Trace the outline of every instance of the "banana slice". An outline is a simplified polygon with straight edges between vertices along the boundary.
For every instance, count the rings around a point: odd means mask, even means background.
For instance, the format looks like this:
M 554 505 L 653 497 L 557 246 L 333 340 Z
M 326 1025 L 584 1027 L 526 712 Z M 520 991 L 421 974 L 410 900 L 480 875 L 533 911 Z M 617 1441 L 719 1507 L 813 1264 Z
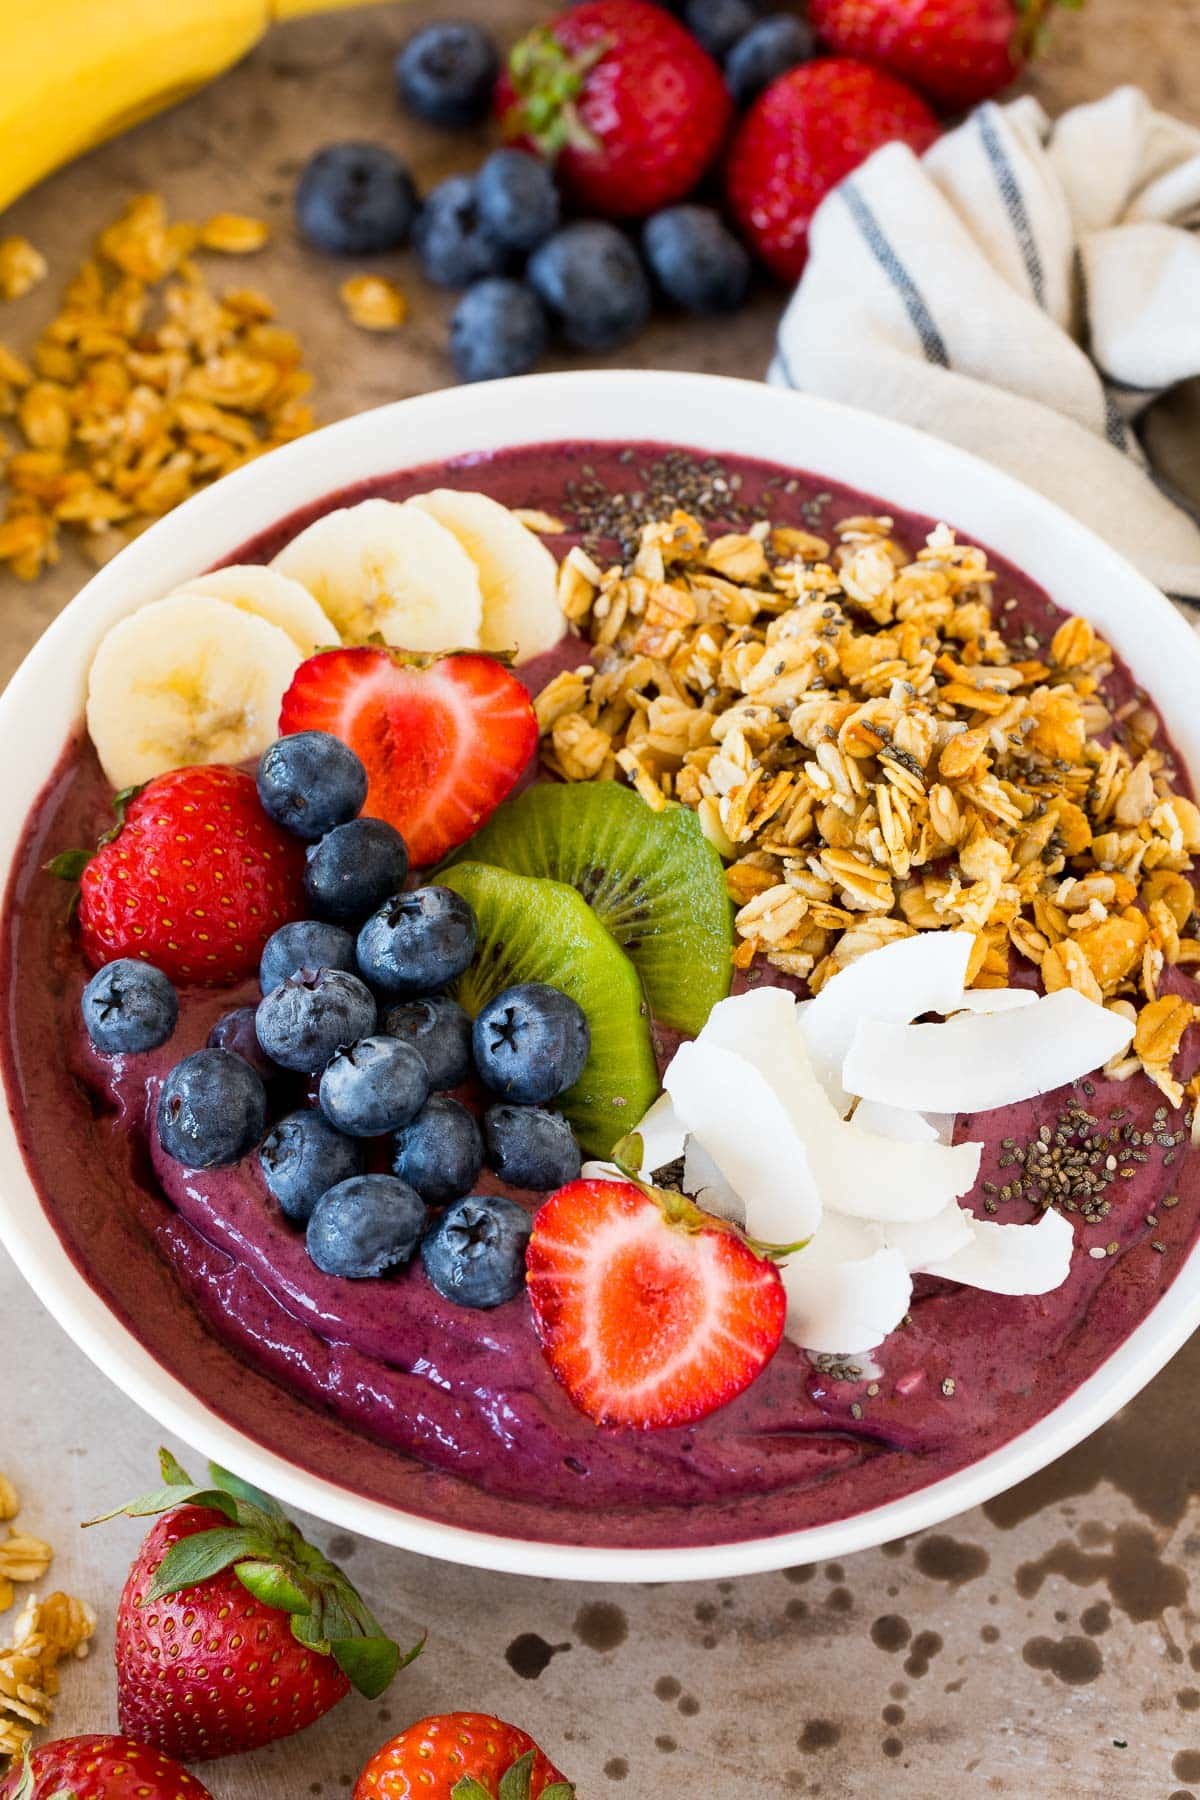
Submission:
M 291 638 L 304 658 L 340 641 L 336 627 L 306 588 L 296 581 L 274 569 L 258 565 L 232 565 L 215 570 L 181 585 L 174 593 L 202 595 L 217 599 L 279 627 Z
M 545 545 L 505 507 L 483 493 L 440 488 L 413 497 L 407 504 L 428 514 L 453 533 L 477 566 L 483 597 L 482 646 L 490 651 L 515 650 L 519 663 L 555 646 L 564 634 L 565 624 L 557 598 L 557 563 Z
M 476 566 L 453 534 L 423 510 L 376 498 L 323 515 L 291 541 L 275 558 L 271 568 L 300 582 L 322 606 L 346 640 L 359 643 L 378 633 L 391 646 L 418 651 L 479 647 L 483 605 Z
M 102 641 L 88 676 L 87 726 L 107 779 L 118 789 L 144 782 L 174 767 L 208 763 L 237 763 L 256 757 L 277 737 L 281 699 L 302 659 L 297 645 L 279 626 L 213 597 L 179 593 L 144 607 L 113 627 Z

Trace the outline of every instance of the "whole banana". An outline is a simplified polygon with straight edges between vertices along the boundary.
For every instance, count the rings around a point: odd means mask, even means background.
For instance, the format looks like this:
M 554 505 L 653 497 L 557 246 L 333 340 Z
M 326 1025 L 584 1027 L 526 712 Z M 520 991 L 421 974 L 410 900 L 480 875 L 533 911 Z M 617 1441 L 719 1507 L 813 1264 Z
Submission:
M 363 0 L 0 0 L 0 66 L 6 73 L 0 88 L 0 210 L 66 161 L 190 94 L 247 54 L 276 19 L 359 4 Z

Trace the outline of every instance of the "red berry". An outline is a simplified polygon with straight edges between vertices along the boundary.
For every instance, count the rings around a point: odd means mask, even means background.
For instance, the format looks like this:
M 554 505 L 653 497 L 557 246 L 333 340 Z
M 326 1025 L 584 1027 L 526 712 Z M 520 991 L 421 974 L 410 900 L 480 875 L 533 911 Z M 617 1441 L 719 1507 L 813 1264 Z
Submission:
M 772 271 L 787 282 L 797 280 L 807 259 L 809 223 L 825 195 L 881 145 L 897 138 L 921 153 L 938 137 L 938 122 L 920 97 L 886 72 L 847 58 L 826 58 L 795 68 L 779 78 L 755 101 L 734 138 L 726 171 L 727 196 L 746 239 Z
M 527 1253 L 527 1285 L 536 1326 L 547 1361 L 575 1404 L 597 1423 L 646 1429 L 694 1422 L 730 1402 L 754 1380 L 777 1350 L 784 1327 L 786 1300 L 779 1271 L 732 1229 L 678 1195 L 649 1191 L 632 1182 L 578 1180 L 557 1191 L 537 1213 Z
M 537 744 L 537 724 L 526 688 L 499 661 L 469 652 L 437 659 L 428 666 L 410 665 L 385 649 L 366 647 L 326 651 L 301 664 L 283 700 L 279 727 L 282 734 L 315 729 L 332 733 L 353 748 L 367 768 L 369 783 L 364 813 L 387 820 L 402 833 L 415 866 L 429 866 L 469 837 L 509 793 L 529 763 Z
M 353 1800 L 451 1800 L 461 1782 L 472 1780 L 493 1800 L 507 1771 L 523 1757 L 532 1754 L 529 1786 L 519 1788 L 531 1800 L 572 1800 L 575 1792 L 527 1733 L 490 1715 L 461 1712 L 423 1718 L 384 1745 L 366 1764 L 353 1790 Z
M 190 1762 L 249 1750 L 294 1733 L 313 1723 L 349 1692 L 349 1682 L 331 1658 L 301 1646 L 291 1634 L 289 1615 L 268 1607 L 249 1593 L 230 1569 L 168 1597 L 145 1604 L 147 1591 L 166 1553 L 183 1538 L 230 1524 L 225 1515 L 207 1508 L 188 1506 L 173 1510 L 154 1524 L 130 1573 L 119 1602 L 116 1629 L 119 1714 L 122 1729 Z
M 30 1755 L 31 1786 L 21 1766 L 0 1777 L 0 1800 L 56 1800 L 60 1796 L 70 1800 L 213 1800 L 208 1790 L 173 1759 L 129 1737 L 113 1734 L 81 1736 L 41 1745 Z
M 280 925 L 303 914 L 303 852 L 300 844 L 268 819 L 259 801 L 253 777 L 236 768 L 209 766 L 176 770 L 151 780 L 129 803 L 118 831 L 87 863 L 80 880 L 79 920 L 84 953 L 96 967 L 122 955 L 150 960 L 175 981 L 225 985 L 256 971 L 265 941 Z
M 676 18 L 647 0 L 586 0 L 523 39 L 514 49 L 496 90 L 496 108 L 506 137 L 535 148 L 554 160 L 561 183 L 578 206 L 614 217 L 643 217 L 685 196 L 695 187 L 719 151 L 732 115 L 732 105 L 718 66 Z
M 810 19 L 824 41 L 838 52 L 879 63 L 950 109 L 965 109 L 999 92 L 1017 77 L 1033 49 L 1046 11 L 1053 0 L 810 0 Z

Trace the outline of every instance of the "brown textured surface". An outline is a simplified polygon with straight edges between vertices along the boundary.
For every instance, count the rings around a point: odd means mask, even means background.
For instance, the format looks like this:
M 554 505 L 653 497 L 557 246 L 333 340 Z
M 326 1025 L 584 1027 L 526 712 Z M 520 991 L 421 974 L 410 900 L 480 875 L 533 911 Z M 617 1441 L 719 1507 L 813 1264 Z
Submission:
M 1193 1343 L 1121 1418 L 1047 1472 L 984 1509 L 908 1543 L 809 1571 L 679 1588 L 599 1590 L 481 1575 L 334 1538 L 333 1542 L 399 1634 L 427 1623 L 431 1648 L 382 1705 L 348 1705 L 301 1740 L 205 1774 L 217 1800 L 284 1800 L 345 1794 L 360 1761 L 386 1733 L 423 1712 L 457 1705 L 488 1706 L 530 1726 L 580 1785 L 582 1800 L 681 1791 L 721 1800 L 769 1794 L 919 1800 L 944 1791 L 1035 1800 L 1112 1796 L 1175 1800 L 1200 1794 L 1200 1629 L 1187 1590 L 1200 1545 L 1200 1349 Z M 0 334 L 20 348 L 51 308 L 56 280 L 79 259 L 89 234 L 131 193 L 158 186 L 183 215 L 229 206 L 268 214 L 280 228 L 269 251 L 231 272 L 264 285 L 302 326 L 319 377 L 318 404 L 325 418 L 446 383 L 443 298 L 424 287 L 407 257 L 388 260 L 414 304 L 404 332 L 381 339 L 352 331 L 336 299 L 337 271 L 297 247 L 287 227 L 293 173 L 318 140 L 372 132 L 404 148 L 425 182 L 473 161 L 477 146 L 417 129 L 391 108 L 389 53 L 413 20 L 473 12 L 508 33 L 541 13 L 529 0 L 451 0 L 287 26 L 218 86 L 60 174 L 0 219 L 0 232 L 25 231 L 50 256 L 54 276 L 39 292 L 0 313 Z M 57 1544 L 56 1580 L 94 1598 L 103 1613 L 96 1657 L 66 1670 L 58 1723 L 66 1731 L 101 1729 L 114 1715 L 106 1643 L 118 1584 L 138 1534 L 128 1523 L 79 1539 L 74 1522 L 144 1485 L 157 1431 L 81 1359 L 0 1256 L 0 1316 L 7 1374 L 0 1462 L 27 1498 L 20 1524 Z M 1085 12 L 1057 21 L 1053 52 L 1030 83 L 1053 110 L 1133 79 L 1174 110 L 1200 121 L 1200 0 L 1090 0 Z M 742 318 L 718 330 L 663 320 L 617 361 L 758 375 L 766 361 L 779 299 L 764 293 Z M 5 676 L 81 580 L 82 564 L 70 559 L 32 591 L 0 576 L 0 675 Z

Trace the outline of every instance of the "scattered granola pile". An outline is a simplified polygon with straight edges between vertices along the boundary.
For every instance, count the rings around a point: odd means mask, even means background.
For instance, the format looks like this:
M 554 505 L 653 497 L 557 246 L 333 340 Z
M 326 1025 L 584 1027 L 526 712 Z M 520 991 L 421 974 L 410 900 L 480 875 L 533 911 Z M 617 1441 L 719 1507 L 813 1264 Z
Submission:
M 0 469 L 9 491 L 0 531 L 0 562 L 28 581 L 57 559 L 61 528 L 79 532 L 98 562 L 195 491 L 248 460 L 311 429 L 315 421 L 305 398 L 312 384 L 297 336 L 275 322 L 275 307 L 264 294 L 249 288 L 213 293 L 195 259 L 196 249 L 229 254 L 252 253 L 266 241 L 267 227 L 257 220 L 226 212 L 201 225 L 169 220 L 160 195 L 139 196 L 98 238 L 94 256 L 83 264 L 66 290 L 61 309 L 40 336 L 29 364 L 0 342 L 0 419 L 13 418 L 25 445 L 20 449 L 0 435 Z
M 1190 858 L 1200 847 L 1200 810 L 1174 787 L 1175 770 L 1157 741 L 1158 717 L 1136 698 L 1112 713 L 1102 690 L 1113 656 L 1085 618 L 1066 619 L 1047 645 L 1013 647 L 995 627 L 994 580 L 984 554 L 940 525 L 913 558 L 884 517 L 845 518 L 832 544 L 805 530 L 766 525 L 709 540 L 697 519 L 678 511 L 646 525 L 629 564 L 603 569 L 577 546 L 562 563 L 559 595 L 567 617 L 595 646 L 591 661 L 554 679 L 535 702 L 547 767 L 571 782 L 625 774 L 656 810 L 675 799 L 696 809 L 706 833 L 726 859 L 743 969 L 759 956 L 818 991 L 833 973 L 879 945 L 929 928 L 969 928 L 977 940 L 968 979 L 983 988 L 1007 983 L 1010 954 L 1038 966 L 1047 991 L 1068 987 L 1139 1017 L 1134 1049 L 1117 1074 L 1143 1067 L 1175 1106 L 1185 1095 L 1170 1066 L 1197 1008 L 1177 993 L 1159 992 L 1167 966 L 1200 964 Z
M 48 274 L 48 266 L 44 257 L 28 239 L 18 236 L 10 236 L 0 240 L 0 299 L 7 301 L 20 298 L 33 289 Z
M 0 1760 L 18 1755 L 34 1729 L 48 1724 L 59 1685 L 57 1665 L 64 1656 L 86 1657 L 97 1619 L 86 1603 L 59 1591 L 41 1599 L 30 1593 L 12 1628 L 11 1642 L 0 1650 Z M 0 1612 L 7 1611 L 14 1599 L 13 1582 L 37 1582 L 46 1574 L 53 1552 L 45 1542 L 10 1530 L 6 1541 L 0 1544 Z M 13 1484 L 0 1473 L 0 1521 L 15 1519 L 20 1504 Z

